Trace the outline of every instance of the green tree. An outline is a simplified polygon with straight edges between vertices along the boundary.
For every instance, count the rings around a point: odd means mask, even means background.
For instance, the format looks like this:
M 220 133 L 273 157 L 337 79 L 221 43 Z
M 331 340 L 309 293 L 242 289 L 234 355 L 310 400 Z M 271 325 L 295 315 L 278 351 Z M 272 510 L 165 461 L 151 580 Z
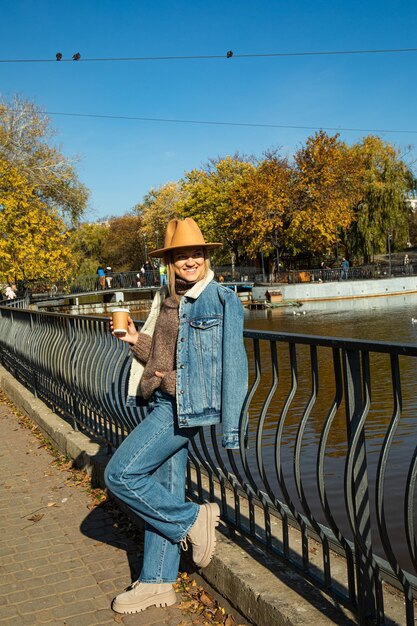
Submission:
M 400 151 L 378 137 L 368 136 L 359 143 L 352 147 L 352 152 L 361 164 L 361 197 L 354 207 L 354 220 L 347 234 L 347 239 L 350 249 L 355 256 L 368 262 L 373 254 L 386 251 L 388 234 L 392 235 L 393 245 L 402 248 L 407 240 L 409 228 L 410 207 L 406 202 L 406 195 L 414 188 L 415 180 L 409 167 L 402 158 Z
M 71 230 L 69 242 L 75 261 L 76 266 L 75 273 L 78 276 L 83 276 L 95 274 L 97 267 L 105 258 L 105 252 L 109 234 L 109 229 L 107 223 L 83 223 Z

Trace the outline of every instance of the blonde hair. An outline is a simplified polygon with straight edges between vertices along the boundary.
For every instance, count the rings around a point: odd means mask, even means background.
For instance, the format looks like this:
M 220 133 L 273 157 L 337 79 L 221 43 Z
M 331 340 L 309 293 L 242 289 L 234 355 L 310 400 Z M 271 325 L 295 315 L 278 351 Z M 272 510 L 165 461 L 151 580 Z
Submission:
M 170 296 L 173 296 L 178 302 L 181 296 L 176 292 L 175 286 L 176 276 L 174 262 L 174 256 L 172 250 L 162 257 L 167 269 L 167 280 L 168 288 Z M 206 276 L 210 267 L 210 260 L 205 249 L 203 249 L 204 253 L 204 260 L 205 270 L 203 275 L 200 280 Z

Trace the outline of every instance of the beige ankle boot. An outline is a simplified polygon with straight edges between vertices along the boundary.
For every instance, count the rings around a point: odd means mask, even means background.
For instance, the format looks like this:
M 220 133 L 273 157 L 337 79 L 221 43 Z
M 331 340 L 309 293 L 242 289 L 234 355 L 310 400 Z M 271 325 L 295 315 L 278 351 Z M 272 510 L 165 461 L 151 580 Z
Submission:
M 200 510 L 195 522 L 187 536 L 193 548 L 193 561 L 199 567 L 204 568 L 209 564 L 213 556 L 216 544 L 215 529 L 219 522 L 220 512 L 219 506 L 215 503 L 208 503 L 200 506 Z
M 120 594 L 113 600 L 112 609 L 118 613 L 127 614 L 140 612 L 151 606 L 160 607 L 173 605 L 177 602 L 176 594 L 171 583 L 144 583 L 136 581 L 124 592 Z

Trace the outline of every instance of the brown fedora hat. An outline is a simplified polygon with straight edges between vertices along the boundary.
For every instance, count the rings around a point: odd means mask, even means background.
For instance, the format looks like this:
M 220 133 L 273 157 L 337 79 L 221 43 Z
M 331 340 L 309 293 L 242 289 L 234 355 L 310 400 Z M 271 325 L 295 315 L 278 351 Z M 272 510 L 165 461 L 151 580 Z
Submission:
M 148 256 L 155 257 L 163 257 L 168 251 L 186 247 L 213 249 L 222 246 L 222 243 L 206 243 L 199 227 L 193 218 L 185 218 L 184 220 L 174 219 L 168 223 L 163 248 L 150 252 Z

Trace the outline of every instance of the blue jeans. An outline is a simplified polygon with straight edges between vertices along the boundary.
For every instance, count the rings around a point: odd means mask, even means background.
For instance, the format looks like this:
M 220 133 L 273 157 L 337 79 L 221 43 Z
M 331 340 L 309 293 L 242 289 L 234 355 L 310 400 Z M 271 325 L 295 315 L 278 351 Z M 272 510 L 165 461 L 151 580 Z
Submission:
M 134 429 L 115 452 L 106 468 L 105 475 L 105 482 L 109 490 L 118 498 L 123 501 L 145 521 L 144 560 L 139 580 L 150 583 L 175 582 L 177 577 L 180 557 L 180 541 L 185 538 L 197 518 L 199 506 L 193 502 L 185 501 L 185 483 L 189 441 L 198 432 L 199 427 L 178 429 L 175 398 L 157 390 L 149 400 L 147 417 Z

